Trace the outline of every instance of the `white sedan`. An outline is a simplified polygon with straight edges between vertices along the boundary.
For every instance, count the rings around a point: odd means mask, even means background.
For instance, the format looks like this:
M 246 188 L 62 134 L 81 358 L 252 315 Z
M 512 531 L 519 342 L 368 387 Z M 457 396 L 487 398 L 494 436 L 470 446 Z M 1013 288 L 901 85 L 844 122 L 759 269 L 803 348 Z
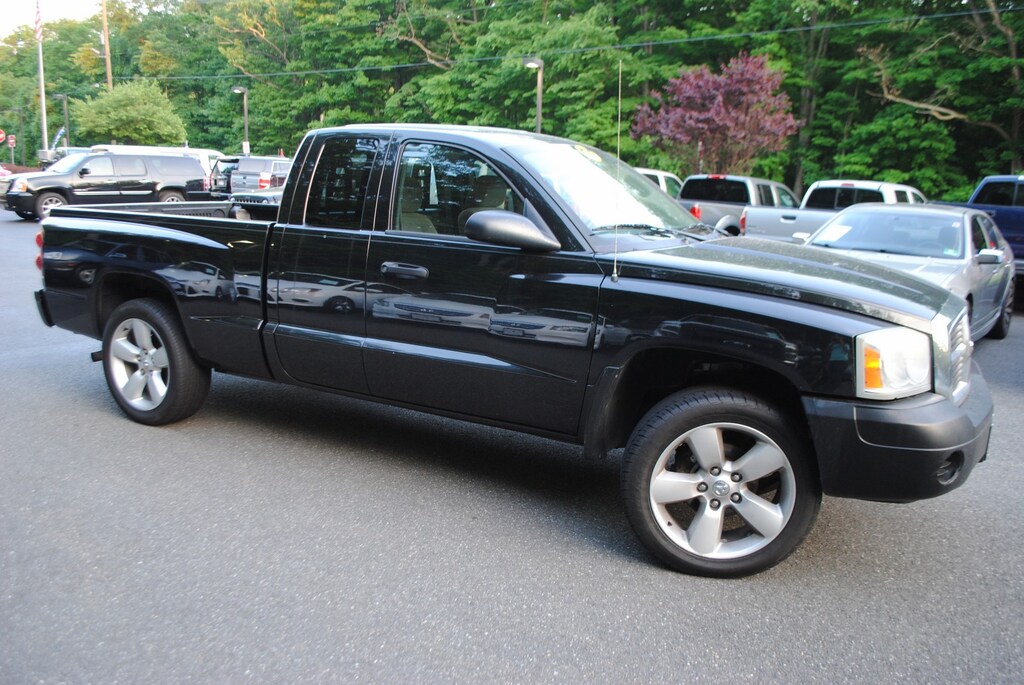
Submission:
M 807 239 L 807 244 L 840 252 L 914 275 L 946 288 L 965 299 L 969 305 L 972 339 L 977 340 L 987 335 L 997 339 L 1006 338 L 1012 320 L 1015 280 L 1014 255 L 993 220 L 984 212 L 960 206 L 935 204 L 903 205 L 864 203 L 845 208 Z

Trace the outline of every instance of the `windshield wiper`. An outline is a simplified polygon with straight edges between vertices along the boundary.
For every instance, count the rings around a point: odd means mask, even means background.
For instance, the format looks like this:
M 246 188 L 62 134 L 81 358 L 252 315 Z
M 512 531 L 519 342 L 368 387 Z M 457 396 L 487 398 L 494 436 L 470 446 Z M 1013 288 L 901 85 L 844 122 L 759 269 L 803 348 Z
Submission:
M 597 233 L 610 232 L 621 230 L 639 230 L 659 233 L 671 230 L 642 223 L 622 223 L 598 227 L 591 230 L 592 235 Z

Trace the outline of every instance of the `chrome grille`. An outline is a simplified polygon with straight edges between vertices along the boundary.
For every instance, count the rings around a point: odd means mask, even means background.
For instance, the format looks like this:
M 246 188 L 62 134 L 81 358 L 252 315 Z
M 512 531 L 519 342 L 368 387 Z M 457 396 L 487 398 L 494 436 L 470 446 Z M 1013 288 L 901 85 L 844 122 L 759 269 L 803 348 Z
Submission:
M 949 386 L 953 400 L 958 404 L 962 403 L 969 391 L 973 343 L 971 339 L 969 322 L 965 312 L 951 324 L 949 331 L 950 379 Z

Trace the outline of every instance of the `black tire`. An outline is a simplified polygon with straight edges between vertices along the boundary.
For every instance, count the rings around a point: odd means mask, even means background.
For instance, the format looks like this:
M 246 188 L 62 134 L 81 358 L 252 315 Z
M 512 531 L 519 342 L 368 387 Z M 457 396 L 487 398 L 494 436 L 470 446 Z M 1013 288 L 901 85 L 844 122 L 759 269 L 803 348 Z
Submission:
M 324 306 L 328 311 L 340 314 L 344 314 L 351 313 L 356 308 L 353 300 L 347 297 L 341 296 L 329 298 Z
M 1004 339 L 1008 336 L 1013 316 L 1015 292 L 1015 284 L 1011 282 L 1008 288 L 999 317 L 995 325 L 989 332 L 986 337 L 993 339 L 1000 340 Z
M 649 411 L 635 429 L 624 454 L 621 477 L 621 492 L 629 521 L 644 545 L 670 568 L 690 574 L 713 577 L 735 577 L 755 574 L 776 565 L 798 547 L 815 521 L 822 497 L 819 477 L 807 443 L 788 416 L 753 395 L 729 389 L 701 388 L 676 393 Z
M 158 198 L 160 202 L 185 202 L 185 197 L 181 192 L 173 190 L 164 190 L 159 193 Z
M 58 193 L 50 192 L 43 192 L 35 199 L 35 216 L 40 219 L 44 219 L 48 216 L 51 209 L 66 204 L 65 198 Z
M 211 371 L 194 360 L 177 316 L 166 304 L 154 299 L 139 299 L 124 303 L 113 312 L 105 327 L 103 339 L 103 365 L 109 389 L 116 402 L 133 421 L 149 425 L 164 425 L 184 419 L 195 413 L 204 402 L 210 386 Z

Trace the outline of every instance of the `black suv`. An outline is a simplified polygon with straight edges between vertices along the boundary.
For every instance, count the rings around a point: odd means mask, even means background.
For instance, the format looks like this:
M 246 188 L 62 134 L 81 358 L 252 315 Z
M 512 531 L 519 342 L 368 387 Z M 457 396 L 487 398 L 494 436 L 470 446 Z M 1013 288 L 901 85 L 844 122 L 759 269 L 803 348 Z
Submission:
M 204 169 L 196 158 L 182 155 L 91 153 L 68 155 L 42 172 L 17 175 L 12 179 L 2 200 L 3 205 L 25 219 L 44 218 L 53 207 L 67 204 L 98 204 L 152 202 L 174 202 L 209 199 L 208 182 Z

